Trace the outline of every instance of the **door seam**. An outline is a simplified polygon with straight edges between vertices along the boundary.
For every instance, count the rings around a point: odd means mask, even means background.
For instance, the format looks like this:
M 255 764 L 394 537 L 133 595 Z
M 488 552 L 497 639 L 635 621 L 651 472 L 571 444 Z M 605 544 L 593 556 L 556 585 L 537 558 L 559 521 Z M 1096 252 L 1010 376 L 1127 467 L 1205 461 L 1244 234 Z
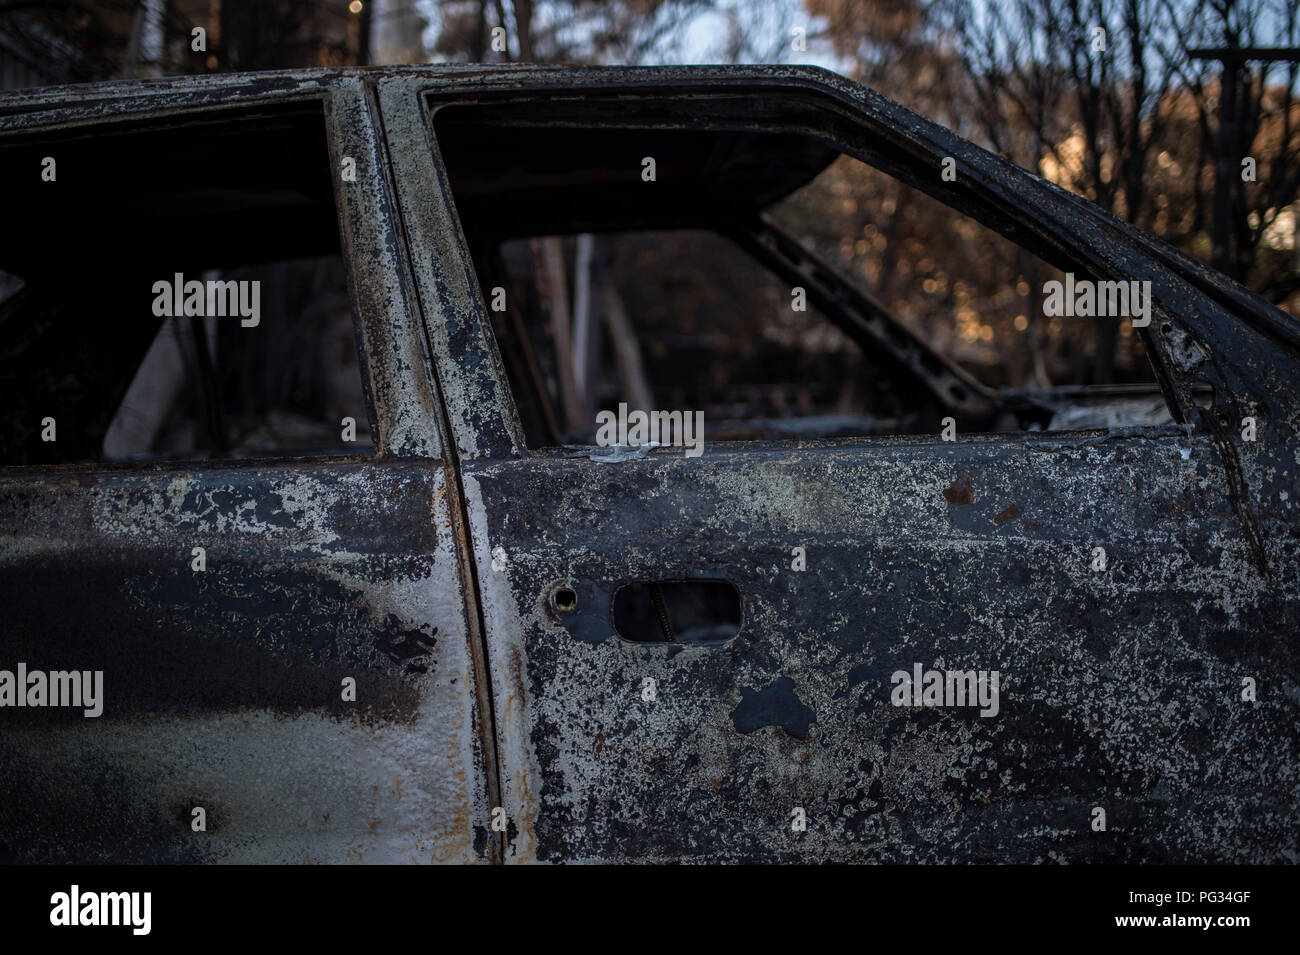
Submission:
M 455 505 L 448 509 L 458 556 L 458 570 L 468 626 L 479 727 L 478 735 L 483 756 L 489 810 L 500 806 L 503 786 L 498 755 L 496 720 L 486 623 L 482 607 L 476 562 L 474 558 L 467 500 L 461 474 L 461 462 L 443 395 L 442 386 L 428 333 L 427 311 L 412 271 L 412 255 L 407 234 L 382 112 L 374 80 L 364 82 L 366 108 L 378 133 L 377 142 L 382 158 L 384 184 L 389 193 L 391 213 L 402 251 L 401 262 L 405 274 L 399 277 L 410 289 L 409 299 L 418 310 L 419 336 L 423 348 L 426 370 L 435 388 L 443 454 L 440 462 L 455 497 Z M 489 864 L 504 864 L 507 833 L 500 832 L 494 852 L 489 852 Z M 489 812 L 489 845 L 492 844 Z

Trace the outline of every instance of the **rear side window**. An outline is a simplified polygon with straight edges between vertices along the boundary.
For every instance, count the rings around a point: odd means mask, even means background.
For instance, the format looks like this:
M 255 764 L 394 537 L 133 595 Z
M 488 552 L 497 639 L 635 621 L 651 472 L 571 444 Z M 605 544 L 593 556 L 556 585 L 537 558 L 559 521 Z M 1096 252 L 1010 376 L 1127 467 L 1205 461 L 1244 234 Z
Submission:
M 13 465 L 216 459 L 358 453 L 371 447 L 369 417 L 335 206 L 323 112 L 317 105 L 267 113 L 229 113 L 155 123 L 27 133 L 0 139 L 0 177 L 17 185 L 8 200 L 11 226 L 0 237 L 0 464 Z

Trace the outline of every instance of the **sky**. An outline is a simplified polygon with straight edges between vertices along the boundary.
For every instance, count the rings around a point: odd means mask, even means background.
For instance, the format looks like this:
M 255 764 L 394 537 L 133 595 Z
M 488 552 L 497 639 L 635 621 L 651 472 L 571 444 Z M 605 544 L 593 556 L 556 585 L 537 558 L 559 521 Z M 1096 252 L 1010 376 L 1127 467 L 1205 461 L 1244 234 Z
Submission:
M 809 33 L 816 33 L 818 22 L 811 22 L 800 0 L 717 0 L 709 10 L 694 14 L 680 35 L 680 42 L 644 62 L 648 64 L 712 64 L 728 62 L 728 41 L 732 17 L 758 38 L 771 37 L 760 60 L 768 62 L 795 62 L 812 64 L 835 70 L 842 67 L 824 44 L 810 44 L 808 50 L 798 53 L 791 48 L 792 32 L 795 27 L 802 27 Z M 418 0 L 416 6 L 429 24 L 424 35 L 425 47 L 431 49 L 436 43 L 440 28 L 440 4 L 435 0 Z M 541 2 L 534 16 L 544 23 L 550 3 Z M 755 62 L 754 57 L 741 62 Z

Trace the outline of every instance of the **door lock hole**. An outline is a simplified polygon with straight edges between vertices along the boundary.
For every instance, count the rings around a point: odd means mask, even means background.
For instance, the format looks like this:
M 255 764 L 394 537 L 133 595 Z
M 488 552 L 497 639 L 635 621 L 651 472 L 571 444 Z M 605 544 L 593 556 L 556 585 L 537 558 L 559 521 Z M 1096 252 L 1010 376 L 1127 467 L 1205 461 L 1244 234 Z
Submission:
M 573 612 L 577 606 L 577 596 L 575 590 L 568 586 L 562 585 L 552 591 L 552 605 L 557 612 L 565 614 Z

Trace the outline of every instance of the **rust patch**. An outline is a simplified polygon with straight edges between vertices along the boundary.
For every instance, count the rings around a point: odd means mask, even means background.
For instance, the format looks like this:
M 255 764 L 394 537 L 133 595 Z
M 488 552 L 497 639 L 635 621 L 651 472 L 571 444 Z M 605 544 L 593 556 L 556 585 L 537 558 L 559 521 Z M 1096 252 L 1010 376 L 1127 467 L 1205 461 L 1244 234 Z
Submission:
M 972 477 L 968 471 L 960 470 L 956 479 L 943 492 L 943 496 L 951 503 L 961 506 L 973 504 L 974 499 L 972 485 Z
M 1012 504 L 993 518 L 994 525 L 1000 526 L 1009 521 L 1017 519 L 1020 515 L 1020 511 L 1016 504 Z

